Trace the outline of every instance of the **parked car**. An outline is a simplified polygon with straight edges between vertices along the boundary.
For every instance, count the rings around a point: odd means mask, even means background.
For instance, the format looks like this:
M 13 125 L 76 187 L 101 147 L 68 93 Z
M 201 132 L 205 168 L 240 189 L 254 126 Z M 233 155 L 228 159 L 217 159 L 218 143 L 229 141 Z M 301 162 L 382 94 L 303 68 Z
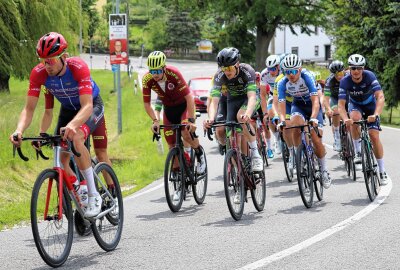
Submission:
M 193 93 L 196 109 L 196 111 L 201 112 L 206 112 L 207 110 L 207 101 L 210 89 L 212 86 L 212 78 L 210 77 L 198 77 L 190 79 L 188 84 L 191 92 Z

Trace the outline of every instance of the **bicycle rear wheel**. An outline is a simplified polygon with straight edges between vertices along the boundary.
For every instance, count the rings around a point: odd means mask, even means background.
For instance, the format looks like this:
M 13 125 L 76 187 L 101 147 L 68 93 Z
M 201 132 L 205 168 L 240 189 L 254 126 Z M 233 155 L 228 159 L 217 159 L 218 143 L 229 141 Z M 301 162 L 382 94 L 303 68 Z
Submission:
M 380 181 L 374 178 L 378 178 L 377 174 L 374 172 L 373 163 L 372 165 L 373 159 L 372 161 L 373 157 L 372 149 L 369 149 L 368 143 L 367 142 L 363 140 L 362 143 L 361 147 L 362 163 L 362 167 L 367 191 L 370 201 L 374 201 L 378 192 L 375 186 L 375 185 L 378 181 L 378 186 Z
M 311 207 L 313 203 L 313 174 L 311 170 L 311 166 L 308 155 L 307 150 L 304 144 L 300 144 L 297 150 L 296 157 L 297 176 L 299 189 L 302 200 L 304 204 L 307 208 Z
M 60 267 L 67 259 L 71 249 L 73 238 L 73 218 L 71 202 L 69 198 L 67 190 L 63 186 L 63 196 L 62 200 L 63 206 L 62 216 L 59 218 L 59 177 L 57 172 L 51 169 L 47 169 L 40 174 L 36 180 L 33 188 L 31 200 L 31 223 L 34 240 L 39 253 L 43 260 L 51 267 Z M 44 215 L 47 207 L 47 216 Z M 48 203 L 46 206 L 46 199 Z
M 192 188 L 193 196 L 197 204 L 199 205 L 203 203 L 205 199 L 206 195 L 208 180 L 208 166 L 205 151 L 201 145 L 200 147 L 204 154 L 204 157 L 206 165 L 205 173 L 201 174 L 198 174 L 196 170 L 194 173 L 195 182 L 196 183 L 192 184 Z M 195 171 L 197 166 L 197 162 L 198 162 L 196 157 L 193 157 L 195 161 L 194 165 L 194 169 Z
M 313 182 L 314 180 L 314 186 L 316 194 L 318 200 L 321 201 L 323 200 L 323 194 L 324 188 L 322 184 L 322 175 L 319 162 L 316 156 L 317 155 L 313 155 L 314 169 L 314 177 Z
M 225 154 L 224 169 L 224 187 L 225 195 L 227 202 L 228 208 L 232 217 L 236 220 L 240 220 L 242 216 L 244 208 L 245 191 L 244 186 L 244 180 L 239 169 L 240 164 L 235 150 L 231 149 Z
M 164 174 L 164 184 L 166 199 L 169 207 L 172 212 L 178 212 L 182 205 L 185 194 L 184 195 L 185 189 L 185 182 L 186 176 L 185 176 L 183 160 L 182 159 L 179 148 L 172 148 L 169 152 L 166 159 Z M 174 170 L 174 163 L 179 162 L 179 168 L 176 170 Z
M 266 183 L 265 174 L 263 170 L 262 172 L 255 174 L 253 174 L 252 178 L 255 188 L 250 190 L 253 203 L 257 211 L 259 212 L 263 210 L 265 205 L 266 197 Z M 257 175 L 258 177 L 254 176 Z
M 283 140 L 281 140 L 282 150 L 282 156 L 285 170 L 288 181 L 291 182 L 293 181 L 293 175 L 294 177 L 293 170 L 294 169 L 290 170 L 289 167 L 289 163 L 290 151 L 285 141 Z
M 123 199 L 118 179 L 113 169 L 108 164 L 101 162 L 96 165 L 94 169 L 96 186 L 102 198 L 102 205 L 101 212 L 114 208 L 103 217 L 94 219 L 91 225 L 94 237 L 101 248 L 106 251 L 111 251 L 115 249 L 119 243 L 121 237 L 123 226 L 124 217 L 123 204 Z M 113 182 L 108 184 L 107 180 Z

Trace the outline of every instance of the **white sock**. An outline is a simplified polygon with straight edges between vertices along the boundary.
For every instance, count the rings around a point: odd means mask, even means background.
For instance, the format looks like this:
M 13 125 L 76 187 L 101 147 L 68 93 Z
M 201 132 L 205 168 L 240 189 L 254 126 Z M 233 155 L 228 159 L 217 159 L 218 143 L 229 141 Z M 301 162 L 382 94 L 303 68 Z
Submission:
M 335 140 L 339 140 L 340 139 L 339 128 L 340 127 L 334 127 L 334 138 Z
M 325 157 L 321 158 L 318 158 L 320 163 L 322 173 L 324 171 L 327 171 L 326 161 Z
M 377 159 L 378 166 L 379 168 L 379 172 L 381 173 L 385 172 L 384 163 L 383 157 L 382 159 Z
M 271 149 L 271 139 L 267 139 L 267 148 L 270 149 Z
M 88 189 L 88 195 L 91 196 L 95 196 L 99 195 L 98 190 L 97 192 L 96 187 L 94 181 L 94 174 L 92 166 L 87 169 L 85 170 L 80 170 L 85 180 L 86 178 Z
M 356 139 L 358 140 L 353 140 L 354 148 L 356 153 L 361 153 L 361 144 L 360 139 Z
M 275 139 L 276 142 L 280 141 L 279 140 L 279 132 L 273 132 Z
M 252 156 L 256 157 L 260 157 L 258 150 L 257 143 L 258 142 L 254 141 L 249 143 L 251 150 L 251 156 L 254 157 Z

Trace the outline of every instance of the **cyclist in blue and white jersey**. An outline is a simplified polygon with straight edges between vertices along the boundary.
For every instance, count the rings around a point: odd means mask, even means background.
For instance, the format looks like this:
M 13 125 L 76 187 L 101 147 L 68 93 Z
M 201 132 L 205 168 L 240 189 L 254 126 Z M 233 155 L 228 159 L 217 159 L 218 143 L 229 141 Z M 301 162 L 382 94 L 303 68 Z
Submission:
M 270 89 L 274 89 L 275 79 L 279 76 L 280 72 L 280 57 L 277 55 L 271 55 L 267 57 L 266 62 L 266 68 L 261 71 L 261 81 L 260 85 L 261 95 L 261 104 L 263 111 L 267 111 L 268 114 L 264 116 L 270 120 L 268 124 L 270 129 L 274 135 L 275 139 L 275 152 L 277 155 L 281 154 L 281 145 L 279 142 L 279 131 L 277 130 L 276 123 L 279 119 L 278 115 L 277 110 L 273 105 L 273 95 L 272 91 L 267 91 L 267 86 L 268 84 Z
M 286 95 L 293 97 L 293 100 L 291 108 L 291 125 L 295 126 L 300 125 L 304 125 L 306 120 L 310 121 L 315 126 L 319 126 L 319 132 L 322 136 L 322 125 L 323 119 L 317 90 L 315 86 L 315 82 L 311 74 L 307 71 L 302 71 L 302 62 L 296 54 L 289 54 L 284 59 L 282 65 L 285 72 L 285 78 L 279 81 L 278 86 L 278 97 L 280 118 L 283 126 L 285 126 L 286 106 Z M 324 188 L 330 188 L 331 180 L 327 167 L 325 155 L 326 155 L 325 147 L 322 143 L 322 139 L 317 136 L 316 132 L 312 131 L 311 135 L 316 156 L 318 157 L 322 173 L 322 180 Z M 293 133 L 293 140 L 296 151 L 301 142 L 301 136 L 299 136 L 299 130 L 295 130 Z
M 346 125 L 351 126 L 351 130 L 354 146 L 356 153 L 355 163 L 361 164 L 361 147 L 359 127 L 357 125 L 353 125 L 353 121 L 358 121 L 362 118 L 367 119 L 368 123 L 369 133 L 373 146 L 373 150 L 378 163 L 381 185 L 387 185 L 389 178 L 384 168 L 383 151 L 383 147 L 379 137 L 380 125 L 379 120 L 379 116 L 382 112 L 384 105 L 385 98 L 381 87 L 374 73 L 364 69 L 366 62 L 364 57 L 359 54 L 353 54 L 348 58 L 348 62 L 350 70 L 350 76 L 346 76 L 340 81 L 339 96 L 339 112 Z M 350 114 L 350 119 L 345 109 L 346 97 L 349 96 L 348 110 Z

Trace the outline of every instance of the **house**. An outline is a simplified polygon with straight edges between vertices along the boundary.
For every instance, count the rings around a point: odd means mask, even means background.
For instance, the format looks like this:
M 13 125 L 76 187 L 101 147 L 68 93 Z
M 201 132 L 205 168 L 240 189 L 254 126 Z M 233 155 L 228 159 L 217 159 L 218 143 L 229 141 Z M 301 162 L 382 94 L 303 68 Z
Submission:
M 271 41 L 270 48 L 270 54 L 292 53 L 296 54 L 302 59 L 306 62 L 326 63 L 331 61 L 333 47 L 332 42 L 332 38 L 325 33 L 321 27 L 314 27 L 315 34 L 308 35 L 304 33 L 300 33 L 300 27 L 296 26 L 294 29 L 298 35 L 297 36 L 293 34 L 288 26 L 287 27 L 277 28 L 274 37 Z

